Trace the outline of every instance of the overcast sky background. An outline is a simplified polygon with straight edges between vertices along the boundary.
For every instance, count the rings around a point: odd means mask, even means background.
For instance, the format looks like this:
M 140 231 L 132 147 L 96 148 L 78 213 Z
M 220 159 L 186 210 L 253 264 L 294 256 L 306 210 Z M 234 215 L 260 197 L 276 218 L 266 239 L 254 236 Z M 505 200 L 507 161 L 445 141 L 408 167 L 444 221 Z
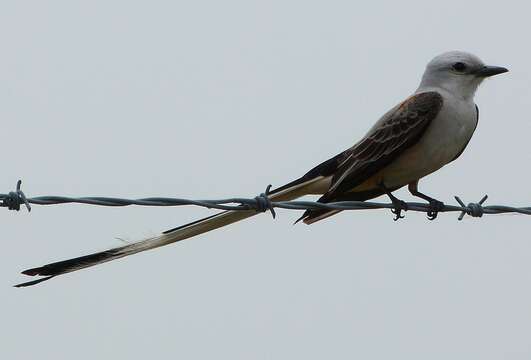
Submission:
M 469 203 L 489 194 L 488 204 L 531 205 L 529 151 L 531 87 L 530 6 L 520 1 L 381 2 L 323 1 L 157 1 L 3 1 L 0 16 L 0 113 L 3 150 L 0 193 L 11 191 L 20 177 L 27 196 L 43 195 L 216 198 L 257 195 L 269 184 L 279 186 L 355 143 L 384 112 L 415 90 L 426 63 L 442 51 L 458 49 L 473 52 L 489 64 L 507 66 L 511 72 L 485 82 L 475 98 L 481 109 L 480 124 L 463 157 L 421 182 L 421 190 L 451 204 L 456 194 Z M 276 221 L 266 214 L 194 239 L 54 279 L 33 288 L 17 289 L 10 286 L 29 279 L 18 274 L 23 269 L 123 244 L 118 238 L 132 242 L 211 213 L 200 208 L 107 208 L 76 205 L 35 206 L 31 213 L 2 211 L 2 260 L 0 264 L 0 357 L 4 359 L 67 358 L 80 359 L 355 359 L 529 359 L 531 355 L 531 218 L 504 214 L 457 222 L 457 214 L 443 214 L 431 223 L 423 214 L 408 212 L 402 221 L 394 222 L 389 211 L 345 212 L 319 224 L 291 226 L 300 213 L 280 210 Z M 404 190 L 399 196 L 411 200 Z

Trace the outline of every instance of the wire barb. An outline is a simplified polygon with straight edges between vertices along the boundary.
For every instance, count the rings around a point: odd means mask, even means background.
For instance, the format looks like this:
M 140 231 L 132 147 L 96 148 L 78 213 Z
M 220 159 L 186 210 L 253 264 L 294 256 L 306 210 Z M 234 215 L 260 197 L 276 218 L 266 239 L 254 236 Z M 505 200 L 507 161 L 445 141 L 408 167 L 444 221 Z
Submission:
M 272 186 L 270 183 L 266 188 L 265 192 L 262 193 L 254 198 L 256 202 L 256 205 L 255 210 L 258 212 L 263 212 L 270 211 L 273 218 L 274 220 L 276 217 L 276 213 L 270 198 L 269 199 L 270 190 Z
M 0 206 L 6 207 L 10 210 L 14 210 L 19 211 L 22 204 L 24 204 L 29 212 L 31 211 L 31 207 L 26 197 L 21 188 L 22 181 L 18 179 L 16 187 L 16 191 L 12 191 L 5 195 L 1 197 L 1 201 Z
M 473 217 L 482 217 L 484 213 L 484 209 L 482 205 L 487 199 L 489 195 L 485 195 L 478 203 L 469 203 L 466 207 L 463 201 L 457 196 L 454 196 L 456 200 L 463 208 L 460 215 L 459 215 L 458 219 L 460 222 L 463 218 L 465 214 L 467 214 Z

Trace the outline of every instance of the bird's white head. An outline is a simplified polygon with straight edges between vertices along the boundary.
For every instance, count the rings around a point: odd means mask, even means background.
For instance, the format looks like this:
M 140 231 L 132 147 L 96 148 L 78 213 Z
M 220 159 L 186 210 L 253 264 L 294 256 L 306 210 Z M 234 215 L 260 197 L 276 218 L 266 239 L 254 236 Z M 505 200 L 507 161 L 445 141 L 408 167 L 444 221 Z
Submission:
M 467 52 L 457 51 L 451 51 L 439 55 L 429 62 L 423 75 L 421 83 L 417 92 L 440 89 L 445 90 L 455 96 L 467 100 L 472 100 L 478 87 L 485 78 L 495 75 L 507 72 L 507 68 L 496 66 L 490 66 L 486 65 L 476 56 Z

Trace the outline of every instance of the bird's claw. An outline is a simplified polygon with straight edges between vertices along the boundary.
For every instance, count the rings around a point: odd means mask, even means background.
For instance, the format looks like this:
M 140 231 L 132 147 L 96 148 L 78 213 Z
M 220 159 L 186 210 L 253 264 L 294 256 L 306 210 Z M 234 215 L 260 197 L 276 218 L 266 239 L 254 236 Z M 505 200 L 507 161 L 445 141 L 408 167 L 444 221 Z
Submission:
M 427 213 L 427 216 L 430 221 L 435 220 L 433 219 L 437 218 L 438 214 L 444 207 L 444 203 L 435 199 L 429 202 L 429 209 Z
M 393 220 L 396 221 L 405 217 L 405 215 L 402 215 L 402 211 L 407 211 L 408 207 L 407 203 L 401 200 L 396 199 L 392 201 L 394 208 L 390 210 L 395 216 Z

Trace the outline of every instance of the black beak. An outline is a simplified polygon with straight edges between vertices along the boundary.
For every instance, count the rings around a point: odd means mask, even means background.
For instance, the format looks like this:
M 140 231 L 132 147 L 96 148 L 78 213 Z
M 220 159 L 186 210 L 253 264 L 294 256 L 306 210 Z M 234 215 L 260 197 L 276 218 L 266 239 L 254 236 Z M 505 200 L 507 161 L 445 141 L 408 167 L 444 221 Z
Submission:
M 509 71 L 508 69 L 504 67 L 494 66 L 484 66 L 477 71 L 476 71 L 475 75 L 479 77 L 488 77 L 507 72 Z

